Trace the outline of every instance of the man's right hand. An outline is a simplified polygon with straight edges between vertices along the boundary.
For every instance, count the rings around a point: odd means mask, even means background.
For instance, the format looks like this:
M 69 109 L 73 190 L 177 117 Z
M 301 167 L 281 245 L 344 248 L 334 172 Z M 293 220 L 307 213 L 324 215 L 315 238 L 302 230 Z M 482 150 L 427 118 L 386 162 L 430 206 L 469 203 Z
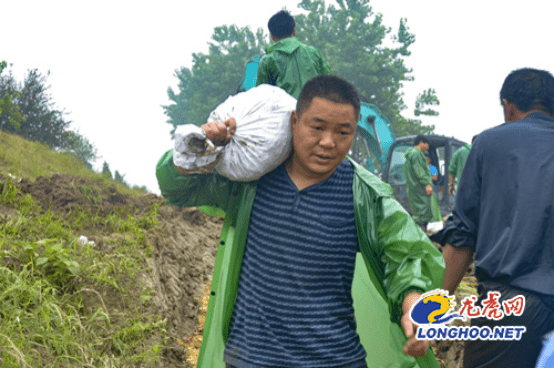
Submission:
M 222 122 L 218 121 L 214 121 L 205 124 L 200 127 L 205 132 L 208 139 L 213 142 L 214 146 L 223 146 L 227 144 L 236 130 L 236 122 L 234 118 L 230 118 Z
M 426 187 L 425 186 L 427 196 L 431 196 L 433 194 L 433 190 L 431 186 L 432 185 L 427 184 Z

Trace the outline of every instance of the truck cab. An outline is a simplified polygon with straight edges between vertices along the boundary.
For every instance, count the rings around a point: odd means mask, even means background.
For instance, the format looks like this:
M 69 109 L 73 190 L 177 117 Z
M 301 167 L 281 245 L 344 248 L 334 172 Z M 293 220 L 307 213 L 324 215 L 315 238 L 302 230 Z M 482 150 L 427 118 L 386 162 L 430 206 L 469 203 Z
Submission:
M 448 170 L 453 153 L 467 143 L 451 137 L 430 134 L 425 136 L 429 141 L 429 148 L 428 153 L 431 159 L 431 164 L 437 168 L 438 174 L 438 179 L 433 184 L 433 190 L 438 200 L 440 210 L 443 216 L 451 212 L 453 205 L 453 198 L 448 191 Z M 386 164 L 382 174 L 381 179 L 391 185 L 394 191 L 395 197 L 411 215 L 411 209 L 407 198 L 406 187 L 406 181 L 404 175 L 405 154 L 408 149 L 413 146 L 415 136 L 407 136 L 396 139 L 391 146 L 386 160 Z

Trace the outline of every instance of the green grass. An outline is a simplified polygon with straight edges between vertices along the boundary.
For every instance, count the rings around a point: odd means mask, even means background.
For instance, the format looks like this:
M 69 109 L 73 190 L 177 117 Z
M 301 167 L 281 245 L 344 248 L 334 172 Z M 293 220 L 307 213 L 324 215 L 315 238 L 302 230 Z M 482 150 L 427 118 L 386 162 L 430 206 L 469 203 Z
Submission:
M 19 137 L 0 132 L 0 200 L 0 367 L 155 367 L 160 361 L 159 355 L 165 344 L 165 322 L 153 312 L 152 300 L 153 290 L 143 282 L 143 275 L 149 271 L 145 260 L 152 253 L 144 240 L 147 231 L 156 231 L 158 207 L 154 205 L 146 212 L 133 212 L 123 207 L 104 215 L 86 208 L 72 207 L 68 213 L 60 213 L 41 207 L 31 195 L 22 193 L 15 181 L 9 178 L 8 174 L 33 180 L 39 176 L 50 176 L 52 172 L 61 172 L 90 179 L 90 184 L 78 186 L 78 190 L 92 205 L 102 205 L 107 187 L 116 185 L 117 192 L 138 196 L 142 195 L 89 171 L 77 160 L 71 156 L 50 151 L 46 146 L 26 141 Z M 79 236 L 93 231 L 108 236 L 102 242 L 103 250 L 92 244 L 79 242 Z
M 60 172 L 87 177 L 92 177 L 94 174 L 88 171 L 73 155 L 64 153 L 51 151 L 48 146 L 38 143 L 28 141 L 19 136 L 10 134 L 4 132 L 0 132 L 0 142 L 3 148 L 0 152 L 0 160 L 5 168 L 12 174 L 18 177 L 33 178 L 40 176 L 50 176 L 52 172 Z
M 53 151 L 47 146 L 43 144 L 26 140 L 20 136 L 0 131 L 0 170 L 5 176 L 9 173 L 18 178 L 29 178 L 33 180 L 40 176 L 50 177 L 54 173 L 63 173 L 67 174 L 95 180 L 103 185 L 116 184 L 120 191 L 126 193 L 132 193 L 132 190 L 88 170 L 79 159 L 70 153 Z M 87 189 L 92 191 L 91 195 L 94 196 L 94 188 L 82 188 L 86 191 Z

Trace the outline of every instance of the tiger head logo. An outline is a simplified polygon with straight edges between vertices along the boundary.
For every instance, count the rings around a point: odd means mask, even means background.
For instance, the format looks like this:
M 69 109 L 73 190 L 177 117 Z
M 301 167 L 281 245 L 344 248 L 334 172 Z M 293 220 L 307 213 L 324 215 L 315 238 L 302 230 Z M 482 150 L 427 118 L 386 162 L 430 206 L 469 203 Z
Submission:
M 447 290 L 436 289 L 436 290 L 423 294 L 420 299 L 412 308 L 410 315 L 412 321 L 418 324 L 444 324 L 455 318 L 460 318 L 464 319 L 460 314 L 447 313 L 456 306 L 455 296 L 450 296 Z

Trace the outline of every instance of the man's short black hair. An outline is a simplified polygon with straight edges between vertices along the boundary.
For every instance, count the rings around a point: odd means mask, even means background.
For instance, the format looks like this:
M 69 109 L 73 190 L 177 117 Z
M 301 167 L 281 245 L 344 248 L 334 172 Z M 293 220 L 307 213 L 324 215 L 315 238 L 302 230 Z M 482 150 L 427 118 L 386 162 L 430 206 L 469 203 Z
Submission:
M 270 34 L 278 39 L 285 38 L 292 36 L 293 32 L 295 28 L 295 20 L 286 10 L 282 10 L 277 13 L 271 17 L 268 23 L 268 27 Z
M 424 135 L 420 134 L 414 138 L 414 146 L 416 146 L 421 142 L 428 144 L 429 144 L 429 142 L 427 138 Z
M 359 120 L 360 108 L 360 99 L 356 87 L 349 82 L 339 77 L 332 75 L 323 74 L 315 77 L 307 81 L 303 87 L 300 93 L 297 101 L 296 110 L 298 118 L 309 108 L 313 99 L 317 97 L 336 103 L 353 105 L 356 120 Z
M 500 92 L 500 98 L 501 102 L 505 99 L 509 102 L 514 104 L 520 111 L 525 112 L 535 109 L 543 111 L 553 116 L 554 110 L 554 78 L 549 72 L 530 68 L 523 68 L 511 72 L 506 78 Z

